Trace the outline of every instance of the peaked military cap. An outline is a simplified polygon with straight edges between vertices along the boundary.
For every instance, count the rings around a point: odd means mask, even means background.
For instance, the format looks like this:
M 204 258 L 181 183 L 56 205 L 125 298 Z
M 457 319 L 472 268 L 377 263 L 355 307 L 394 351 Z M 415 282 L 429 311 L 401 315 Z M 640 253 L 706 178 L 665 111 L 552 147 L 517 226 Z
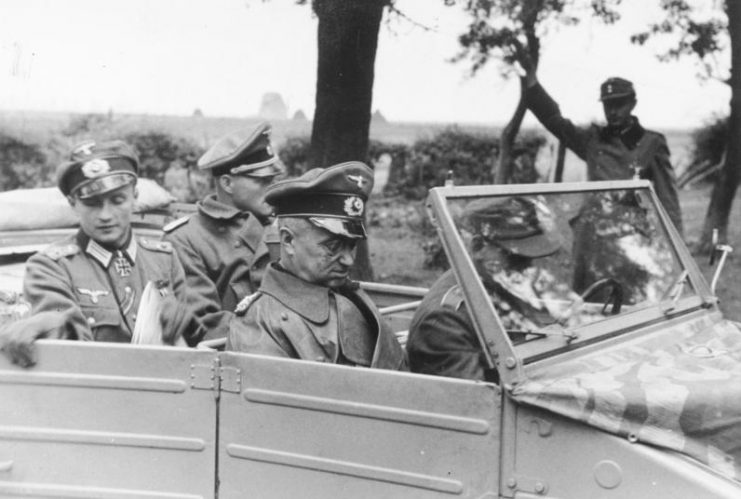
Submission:
M 627 97 L 635 97 L 636 94 L 632 83 L 628 80 L 618 77 L 612 77 L 603 82 L 600 88 L 600 101 L 604 101 L 612 99 Z
M 473 201 L 466 206 L 463 215 L 465 223 L 475 235 L 479 235 L 490 243 L 500 247 L 511 253 L 532 258 L 547 256 L 556 252 L 561 246 L 558 236 L 552 232 L 545 229 L 539 218 L 537 205 L 533 200 L 523 197 L 512 197 L 508 198 L 486 198 Z M 544 205 L 541 209 L 548 210 Z
M 211 170 L 214 176 L 229 174 L 239 174 L 257 177 L 273 177 L 283 173 L 278 156 L 274 152 L 270 141 L 271 127 L 270 123 L 262 122 L 252 131 L 236 131 L 218 140 L 198 161 L 198 167 L 202 170 Z
M 277 217 L 298 217 L 307 218 L 315 225 L 336 234 L 351 238 L 366 238 L 364 219 L 366 203 L 373 186 L 373 171 L 362 162 L 352 161 L 332 166 L 325 169 L 317 168 L 308 171 L 298 178 L 282 180 L 268 187 L 265 200 L 274 207 Z
M 57 185 L 64 195 L 75 195 L 82 199 L 93 197 L 135 182 L 137 178 L 139 163 L 138 157 L 132 148 L 124 142 L 119 140 L 104 142 L 87 141 L 79 144 L 72 149 L 68 160 L 62 163 L 57 169 Z

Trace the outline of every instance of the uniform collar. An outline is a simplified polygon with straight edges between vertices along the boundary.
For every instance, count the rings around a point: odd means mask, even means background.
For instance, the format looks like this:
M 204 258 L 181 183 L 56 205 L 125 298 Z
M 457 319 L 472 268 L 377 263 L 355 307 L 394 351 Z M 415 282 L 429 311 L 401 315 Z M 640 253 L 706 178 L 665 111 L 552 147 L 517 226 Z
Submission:
M 645 130 L 640 123 L 637 117 L 631 115 L 631 124 L 625 128 L 619 129 L 613 127 L 607 126 L 602 129 L 603 137 L 617 137 L 622 141 L 624 145 L 630 149 L 634 149 L 645 133 Z
M 90 256 L 99 262 L 104 268 L 108 268 L 114 256 L 114 253 L 105 248 L 83 232 L 81 230 L 78 235 L 78 241 L 81 248 Z M 127 258 L 132 266 L 135 264 L 137 245 L 135 238 L 132 233 L 128 245 L 121 251 Z
M 324 323 L 329 317 L 329 304 L 330 288 L 305 281 L 282 269 L 273 262 L 267 268 L 260 287 L 261 291 L 274 297 L 288 308 L 309 320 L 315 323 Z
M 217 199 L 216 194 L 211 194 L 197 205 L 200 212 L 209 217 L 215 219 L 222 219 L 226 220 L 250 215 L 248 213 L 240 211 L 235 207 L 221 202 Z

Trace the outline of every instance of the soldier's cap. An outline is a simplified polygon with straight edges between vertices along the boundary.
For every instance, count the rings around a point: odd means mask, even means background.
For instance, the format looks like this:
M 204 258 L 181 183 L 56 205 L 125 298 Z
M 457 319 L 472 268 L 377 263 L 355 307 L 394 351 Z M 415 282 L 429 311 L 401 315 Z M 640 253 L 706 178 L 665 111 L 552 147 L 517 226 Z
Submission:
M 127 144 L 119 139 L 105 142 L 86 141 L 79 144 L 72 149 L 68 159 L 59 165 L 57 169 L 57 184 L 62 193 L 66 196 L 75 196 L 81 199 L 85 199 L 100 195 L 136 182 L 139 166 L 139 160 L 133 149 Z
M 633 83 L 628 80 L 618 77 L 610 77 L 600 85 L 600 101 L 604 101 L 621 98 L 630 97 L 635 97 L 636 95 Z
M 220 139 L 199 158 L 197 164 L 200 170 L 210 170 L 214 176 L 229 174 L 237 174 L 255 177 L 274 177 L 284 172 L 283 168 L 278 157 L 273 150 L 270 138 L 272 128 L 268 122 L 261 122 L 252 130 L 239 130 L 231 133 Z
M 265 200 L 274 207 L 277 218 L 292 217 L 307 218 L 315 225 L 335 234 L 354 239 L 363 239 L 367 237 L 364 224 L 366 202 L 372 189 L 374 179 L 372 170 L 362 162 L 350 161 L 323 169 L 319 168 L 312 169 L 297 178 L 278 181 L 267 188 Z
M 472 201 L 466 207 L 463 212 L 463 223 L 474 235 L 478 235 L 491 244 L 498 246 L 511 253 L 531 258 L 543 257 L 555 253 L 561 246 L 559 237 L 551 231 L 545 229 L 538 216 L 538 208 L 533 200 L 523 197 L 510 197 L 505 199 L 499 198 L 485 198 Z

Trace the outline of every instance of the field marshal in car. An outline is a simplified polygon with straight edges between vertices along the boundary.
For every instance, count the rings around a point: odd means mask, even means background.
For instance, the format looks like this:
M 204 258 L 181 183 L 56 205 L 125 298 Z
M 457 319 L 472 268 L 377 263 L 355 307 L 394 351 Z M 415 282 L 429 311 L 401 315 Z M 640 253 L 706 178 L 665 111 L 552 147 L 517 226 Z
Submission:
M 367 238 L 364 223 L 365 205 L 373 183 L 373 171 L 361 162 L 348 162 L 323 169 L 312 169 L 299 178 L 279 181 L 268 188 L 266 199 L 276 209 L 281 247 L 279 261 L 269 265 L 258 291 L 241 302 L 231 323 L 226 350 L 232 350 L 356 366 L 391 369 L 406 369 L 405 353 L 370 299 L 348 276 L 355 259 L 357 241 Z
M 57 171 L 58 186 L 80 218 L 80 229 L 75 235 L 51 245 L 31 257 L 27 262 L 24 280 L 24 296 L 32 306 L 32 318 L 16 328 L 10 327 L 4 332 L 3 344 L 6 351 L 21 353 L 38 337 L 116 342 L 130 342 L 137 318 L 138 307 L 146 284 L 152 282 L 163 299 L 161 317 L 164 343 L 172 343 L 182 334 L 191 345 L 198 341 L 201 329 L 182 300 L 186 293 L 183 269 L 169 243 L 137 237 L 132 233 L 131 221 L 136 195 L 136 185 L 139 162 L 133 150 L 123 141 L 100 142 L 88 142 L 77 146 Z M 25 363 L 32 359 L 15 359 Z

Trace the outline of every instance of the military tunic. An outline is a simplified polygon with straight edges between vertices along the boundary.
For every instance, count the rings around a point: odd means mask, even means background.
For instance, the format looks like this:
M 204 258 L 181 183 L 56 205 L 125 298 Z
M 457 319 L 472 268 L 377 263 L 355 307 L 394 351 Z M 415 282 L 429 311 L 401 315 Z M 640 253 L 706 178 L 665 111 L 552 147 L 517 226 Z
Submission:
M 185 293 L 183 269 L 169 243 L 134 237 L 120 255 L 115 255 L 80 231 L 77 235 L 53 244 L 32 256 L 27 262 L 24 280 L 24 297 L 31 305 L 33 314 L 46 311 L 71 312 L 69 338 L 89 341 L 130 342 L 137 318 L 138 307 L 144 288 L 149 281 L 153 281 L 163 295 L 174 293 L 178 298 Z M 185 338 L 190 343 L 196 342 L 196 338 Z
M 587 164 L 587 174 L 590 181 L 631 179 L 634 175 L 634 166 L 640 169 L 640 177 L 652 181 L 658 197 L 677 230 L 682 234 L 683 226 L 678 197 L 675 174 L 670 161 L 670 154 L 666 140 L 662 134 L 644 129 L 634 116 L 632 126 L 619 132 L 609 127 L 600 127 L 595 125 L 585 128 L 576 127 L 570 120 L 563 117 L 557 104 L 539 84 L 528 89 L 527 100 L 529 108 L 543 125 Z
M 191 307 L 207 331 L 206 339 L 226 336 L 230 317 L 239 301 L 256 290 L 269 258 L 267 247 L 263 240 L 264 227 L 255 216 L 218 201 L 215 195 L 211 195 L 198 204 L 198 213 L 186 219 L 181 219 L 165 227 L 164 239 L 172 243 L 185 269 L 187 285 L 191 291 Z
M 406 358 L 405 353 L 368 296 L 361 290 L 348 287 L 336 290 L 304 281 L 272 264 L 268 267 L 258 292 L 242 301 L 231 323 L 226 349 L 244 352 L 394 370 L 406 370 Z

